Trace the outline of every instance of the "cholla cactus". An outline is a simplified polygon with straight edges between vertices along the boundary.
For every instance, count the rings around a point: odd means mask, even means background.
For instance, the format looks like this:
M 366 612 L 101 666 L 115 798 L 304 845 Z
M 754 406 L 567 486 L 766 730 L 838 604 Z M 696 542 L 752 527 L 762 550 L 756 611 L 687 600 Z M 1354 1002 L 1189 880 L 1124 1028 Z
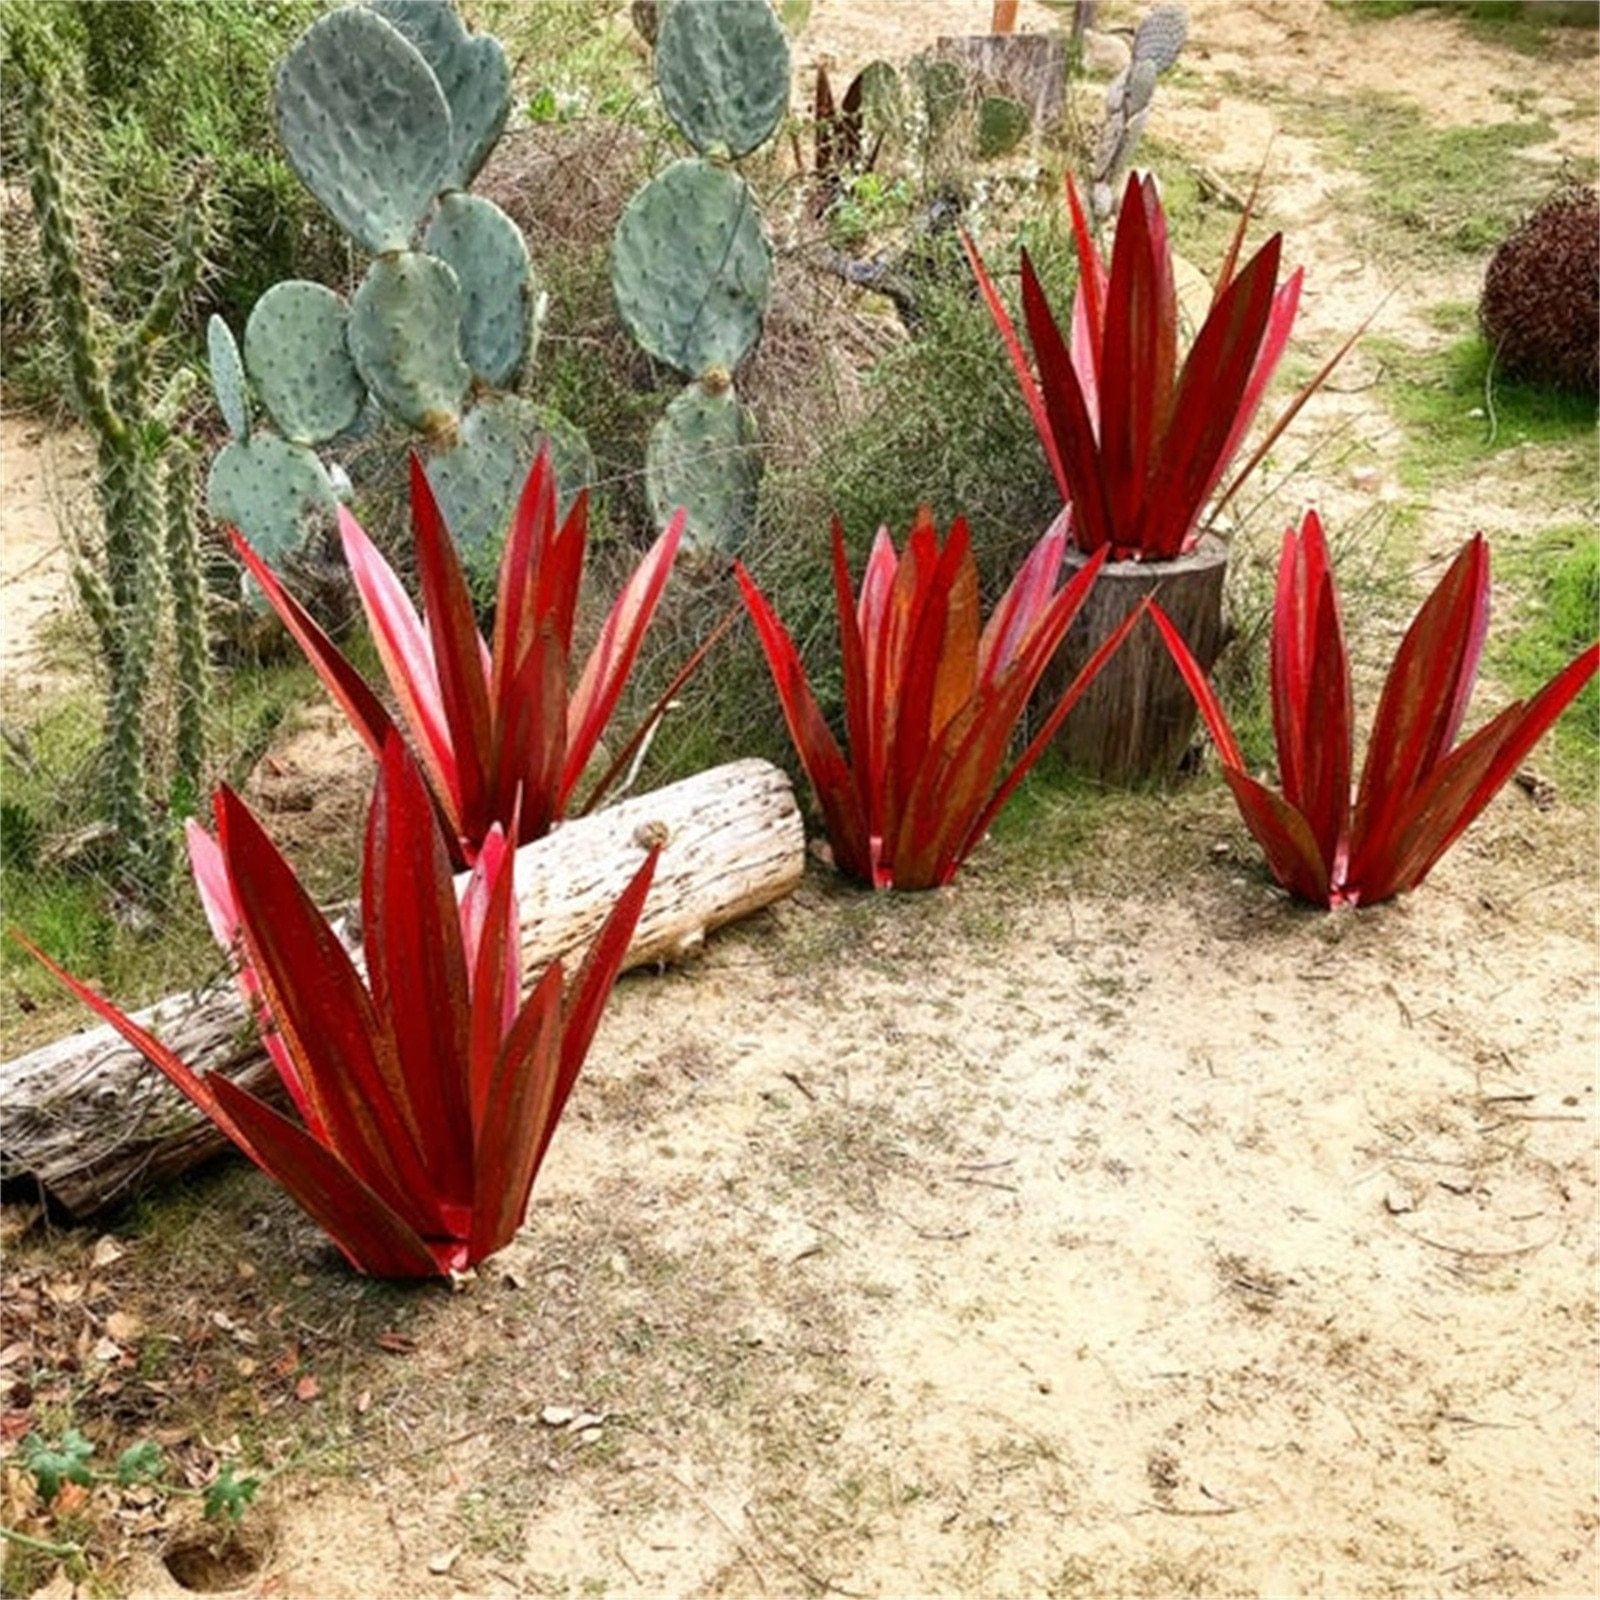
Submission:
M 698 155 L 672 163 L 632 197 L 620 221 L 613 242 L 612 281 L 618 312 L 648 354 L 692 380 L 652 430 L 647 449 L 646 484 L 653 518 L 663 528 L 680 505 L 688 512 L 686 543 L 700 551 L 734 552 L 752 526 L 760 468 L 753 418 L 734 392 L 733 372 L 758 339 L 771 294 L 772 253 L 754 193 L 730 163 L 757 149 L 772 135 L 787 110 L 790 84 L 789 49 L 782 25 L 768 0 L 673 0 L 659 9 L 654 68 L 663 106 Z
M 493 486 L 521 480 L 540 443 L 558 426 L 569 439 L 573 430 L 514 391 L 528 364 L 545 305 L 524 239 L 511 217 L 467 188 L 501 135 L 510 106 L 510 73 L 504 50 L 493 36 L 468 32 L 452 0 L 373 0 L 328 12 L 302 35 L 279 65 L 274 92 L 277 128 L 290 165 L 370 262 L 350 302 L 320 284 L 294 280 L 276 285 L 254 305 L 240 346 L 220 323 L 211 332 L 212 385 L 233 437 L 213 462 L 207 491 L 212 514 L 239 527 L 266 558 L 278 564 L 331 522 L 339 495 L 337 469 L 324 464 L 317 449 L 370 426 L 375 413 L 422 435 L 435 488 L 453 528 L 474 560 L 501 536 L 510 505 Z M 577 471 L 592 473 L 585 445 L 576 455 Z M 268 426 L 252 426 L 254 399 Z
M 173 437 L 189 374 L 178 372 L 159 396 L 153 391 L 157 351 L 200 278 L 207 221 L 203 175 L 198 177 L 182 213 L 165 278 L 138 321 L 116 330 L 91 298 L 55 130 L 50 84 L 38 64 L 22 60 L 18 72 L 30 185 L 49 297 L 68 359 L 71 403 L 95 441 L 102 536 L 98 551 L 79 551 L 73 579 L 96 630 L 109 680 L 106 737 L 109 817 L 116 830 L 126 887 L 155 893 L 165 879 L 172 851 L 155 819 L 163 805 L 152 791 L 146 756 L 155 704 L 149 687 L 156 653 L 167 631 L 170 597 L 181 588 L 184 598 L 176 665 L 184 723 L 180 739 L 185 791 L 198 791 L 203 752 L 206 650 L 203 609 L 188 579 L 188 568 L 199 569 L 191 522 L 172 527 L 168 516 L 186 479 L 174 453 L 185 448 Z
M 1097 218 L 1109 218 L 1147 120 L 1158 76 L 1173 67 L 1188 36 L 1188 16 L 1183 6 L 1175 3 L 1157 4 L 1146 14 L 1135 33 L 1129 64 L 1109 86 L 1091 181 L 1091 202 Z

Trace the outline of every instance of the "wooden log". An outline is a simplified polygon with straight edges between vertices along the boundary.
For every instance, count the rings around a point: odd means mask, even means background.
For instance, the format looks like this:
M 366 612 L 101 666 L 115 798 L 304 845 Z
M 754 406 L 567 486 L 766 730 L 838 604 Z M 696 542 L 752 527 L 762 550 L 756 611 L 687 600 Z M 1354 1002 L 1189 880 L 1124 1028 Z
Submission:
M 1106 783 L 1121 785 L 1171 776 L 1191 743 L 1196 723 L 1197 708 L 1153 625 L 1136 626 L 1064 722 L 1055 746 L 1071 766 Z M 1223 592 L 1227 552 L 1222 540 L 1206 535 L 1193 553 L 1168 562 L 1118 562 L 1105 565 L 1046 676 L 1042 693 L 1051 702 L 1139 600 L 1153 593 L 1208 671 L 1224 643 Z M 1069 548 L 1065 565 L 1068 578 L 1080 568 L 1086 557 Z
M 804 870 L 804 830 L 787 775 L 764 761 L 749 759 L 728 764 L 566 824 L 518 851 L 516 884 L 524 976 L 530 983 L 554 958 L 575 955 L 592 939 L 654 838 L 666 837 L 656 875 L 623 967 L 680 961 L 698 948 L 708 932 L 780 899 L 797 887 Z M 227 1148 L 227 1140 L 109 1027 L 98 1025 L 0 1065 L 0 1178 L 40 1191 L 72 1218 L 92 1215 Z M 198 1070 L 219 1071 L 283 1104 L 278 1078 L 259 1046 L 233 982 L 226 978 L 198 992 L 168 997 L 137 1016 Z

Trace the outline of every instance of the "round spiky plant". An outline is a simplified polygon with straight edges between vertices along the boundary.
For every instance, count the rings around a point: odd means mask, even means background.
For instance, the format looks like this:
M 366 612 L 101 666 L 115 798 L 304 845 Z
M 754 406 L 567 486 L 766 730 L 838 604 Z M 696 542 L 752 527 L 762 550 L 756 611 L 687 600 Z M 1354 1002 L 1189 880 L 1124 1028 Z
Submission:
M 1550 197 L 1501 244 L 1488 267 L 1480 307 L 1481 326 L 1502 373 L 1552 387 L 1600 393 L 1600 202 L 1593 188 L 1567 184 Z

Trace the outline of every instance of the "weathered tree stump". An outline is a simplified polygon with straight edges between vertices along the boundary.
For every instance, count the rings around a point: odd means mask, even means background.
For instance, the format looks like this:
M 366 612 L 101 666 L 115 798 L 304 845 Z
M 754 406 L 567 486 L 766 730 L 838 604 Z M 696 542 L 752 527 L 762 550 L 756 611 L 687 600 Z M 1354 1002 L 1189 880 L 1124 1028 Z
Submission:
M 1175 771 L 1194 734 L 1197 709 L 1154 625 L 1141 624 L 1133 629 L 1064 722 L 1055 746 L 1071 766 L 1106 783 L 1120 785 L 1166 777 Z M 1105 565 L 1045 678 L 1044 693 L 1052 701 L 1136 604 L 1153 594 L 1208 671 L 1224 643 L 1223 592 L 1227 552 L 1222 540 L 1206 535 L 1193 553 L 1168 562 L 1118 562 Z M 1069 548 L 1065 565 L 1069 577 L 1081 567 L 1087 557 Z
M 804 830 L 788 777 L 765 761 L 749 759 L 722 766 L 563 825 L 517 853 L 516 882 L 523 973 L 530 982 L 555 958 L 574 956 L 591 941 L 653 841 L 664 834 L 666 842 L 623 968 L 680 960 L 699 947 L 707 932 L 784 897 L 798 885 L 804 870 Z M 0 1178 L 28 1181 L 72 1217 L 86 1217 L 229 1148 L 227 1140 L 109 1027 L 98 1025 L 0 1065 Z M 198 1071 L 219 1071 L 282 1105 L 285 1098 L 230 979 L 197 992 L 170 997 L 136 1015 Z
M 1034 130 L 1045 130 L 1059 124 L 1065 107 L 1066 41 L 1061 33 L 994 33 L 987 35 L 941 37 L 935 43 L 933 58 L 953 62 L 962 69 L 968 83 L 982 93 L 1001 93 L 1026 107 Z

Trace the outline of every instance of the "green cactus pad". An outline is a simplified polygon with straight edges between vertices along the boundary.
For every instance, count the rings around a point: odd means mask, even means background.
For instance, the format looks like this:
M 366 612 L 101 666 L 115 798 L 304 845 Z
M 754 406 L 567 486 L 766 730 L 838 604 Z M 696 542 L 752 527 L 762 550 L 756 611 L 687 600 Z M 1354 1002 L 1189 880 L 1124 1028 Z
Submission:
M 925 63 L 920 74 L 922 95 L 930 133 L 940 136 L 953 125 L 966 103 L 967 81 L 961 67 L 952 61 L 936 59 Z
M 332 526 L 337 501 L 328 475 L 312 449 L 260 431 L 246 440 L 230 441 L 212 462 L 207 487 L 207 508 L 216 520 L 236 526 L 263 557 L 276 566 L 312 536 Z
M 651 513 L 659 529 L 681 505 L 687 512 L 685 547 L 704 553 L 736 554 L 754 524 L 762 467 L 755 419 L 727 385 L 711 389 L 696 383 L 675 398 L 650 433 L 646 456 L 646 490 Z
M 789 41 L 768 0 L 677 0 L 660 20 L 655 55 L 657 82 L 665 110 L 686 137 L 701 153 L 725 152 L 737 158 L 750 152 L 770 136 L 787 110 L 790 80 Z
M 1123 105 L 1127 114 L 1131 116 L 1144 110 L 1150 103 L 1157 81 L 1157 67 L 1151 59 L 1133 61 L 1128 70 L 1123 91 Z
M 421 252 L 401 252 L 374 259 L 350 303 L 348 346 L 360 376 L 385 409 L 401 421 L 438 439 L 452 436 L 471 375 L 460 351 L 461 293 L 455 274 L 447 264 Z
M 397 30 L 365 7 L 345 7 L 325 14 L 304 33 L 279 66 L 275 86 L 275 115 L 280 138 L 291 165 L 328 212 L 364 249 L 377 254 L 406 247 L 429 201 L 448 179 L 452 154 L 452 123 L 449 105 L 426 61 Z
M 280 431 L 292 441 L 309 445 L 324 442 L 352 426 L 366 399 L 366 390 L 351 360 L 346 343 L 347 310 L 341 297 L 323 285 L 303 280 L 287 280 L 274 285 L 255 304 L 246 325 L 244 343 L 245 362 L 259 398 Z
M 684 160 L 673 164 L 632 197 L 618 225 L 613 244 L 612 284 L 619 312 L 640 344 L 652 355 L 694 378 L 717 366 L 732 370 L 756 340 L 770 295 L 772 258 L 753 195 L 738 175 L 700 160 Z
M 978 152 L 984 160 L 1012 153 L 1027 135 L 1031 122 L 1027 109 L 1019 102 L 1003 95 L 988 95 L 980 101 L 977 114 Z
M 440 188 L 467 188 L 502 133 L 511 104 L 510 68 L 499 40 L 488 34 L 469 34 L 452 0 L 369 0 L 373 10 L 406 38 L 432 69 L 449 107 L 453 127 L 449 168 Z
M 225 321 L 216 313 L 209 318 L 207 331 L 208 363 L 212 386 L 220 410 L 230 433 L 236 439 L 243 439 L 249 436 L 249 402 L 246 378 L 237 344 Z
M 1152 7 L 1137 27 L 1132 48 L 1132 62 L 1151 61 L 1159 74 L 1169 70 L 1177 60 L 1188 37 L 1188 15 L 1182 4 L 1164 3 Z
M 464 416 L 457 444 L 430 458 L 426 470 L 448 525 L 469 569 L 477 573 L 492 571 L 518 494 L 542 444 L 548 439 L 557 473 L 560 506 L 563 513 L 581 488 L 594 482 L 594 459 L 581 432 L 558 413 L 515 395 L 500 395 L 486 400 Z
M 479 378 L 494 387 L 505 387 L 514 380 L 526 354 L 530 331 L 530 308 L 536 285 L 525 241 L 515 222 L 493 203 L 476 195 L 454 193 L 444 196 L 422 242 L 427 252 L 446 263 L 456 274 L 462 295 L 461 348 L 468 365 Z

